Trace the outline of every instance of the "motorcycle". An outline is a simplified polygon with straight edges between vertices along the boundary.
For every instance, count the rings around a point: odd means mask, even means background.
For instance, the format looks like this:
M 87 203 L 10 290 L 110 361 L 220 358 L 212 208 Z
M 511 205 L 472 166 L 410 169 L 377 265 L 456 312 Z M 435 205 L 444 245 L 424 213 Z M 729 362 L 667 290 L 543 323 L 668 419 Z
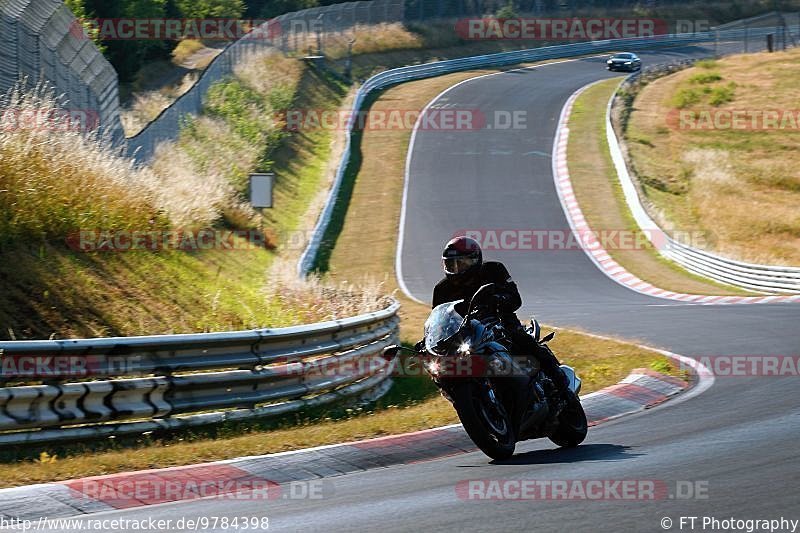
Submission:
M 533 356 L 514 357 L 509 353 L 511 341 L 502 323 L 499 309 L 491 306 L 494 284 L 483 285 L 473 296 L 463 317 L 456 308 L 463 309 L 465 302 L 461 300 L 441 304 L 433 309 L 425 324 L 423 349 L 420 343 L 414 351 L 394 345 L 384 349 L 384 358 L 393 359 L 403 349 L 421 358 L 423 366 L 446 399 L 452 403 L 468 436 L 490 458 L 498 460 L 507 459 L 513 455 L 517 442 L 546 437 L 560 447 L 575 447 L 585 439 L 588 429 L 587 419 L 578 396 L 582 383 L 572 368 L 566 365 L 561 366 L 568 379 L 571 392 L 568 401 L 559 400 L 555 384 L 542 372 L 538 360 Z M 527 331 L 545 350 L 555 334 L 551 333 L 542 339 L 539 322 L 532 319 Z

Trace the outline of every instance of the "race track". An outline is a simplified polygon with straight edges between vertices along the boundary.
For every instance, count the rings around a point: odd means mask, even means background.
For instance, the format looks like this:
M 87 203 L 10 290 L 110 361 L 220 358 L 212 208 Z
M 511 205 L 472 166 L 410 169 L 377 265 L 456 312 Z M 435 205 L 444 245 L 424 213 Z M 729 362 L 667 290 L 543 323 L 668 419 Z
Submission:
M 522 442 L 514 459 L 504 464 L 492 464 L 480 452 L 411 465 L 384 468 L 332 478 L 335 494 L 316 501 L 194 501 L 109 513 L 113 516 L 174 518 L 215 514 L 268 516 L 273 531 L 662 531 L 661 517 L 671 517 L 678 532 L 678 516 L 798 519 L 800 412 L 798 377 L 718 377 L 712 389 L 687 401 L 671 401 L 656 409 L 591 428 L 587 442 L 575 450 L 559 451 L 548 441 Z M 472 228 L 569 230 L 554 187 L 550 156 L 559 114 L 570 94 L 591 81 L 609 77 L 600 58 L 589 58 L 484 77 L 457 86 L 432 105 L 479 109 L 488 115 L 497 110 L 526 110 L 527 130 L 418 131 L 411 149 L 401 261 L 404 282 L 413 296 L 428 302 L 432 286 L 439 278 L 441 246 L 457 231 Z M 725 354 L 800 355 L 800 305 L 703 306 L 661 300 L 632 292 L 609 279 L 580 251 L 525 252 L 507 251 L 486 254 L 507 263 L 524 296 L 523 313 L 535 312 L 543 322 L 632 338 L 688 356 Z M 520 478 L 546 480 L 628 479 L 697 482 L 708 484 L 708 499 L 641 501 L 471 501 L 458 498 L 455 488 L 460 480 Z M 646 64 L 711 53 L 707 47 L 685 47 L 665 52 L 641 53 Z

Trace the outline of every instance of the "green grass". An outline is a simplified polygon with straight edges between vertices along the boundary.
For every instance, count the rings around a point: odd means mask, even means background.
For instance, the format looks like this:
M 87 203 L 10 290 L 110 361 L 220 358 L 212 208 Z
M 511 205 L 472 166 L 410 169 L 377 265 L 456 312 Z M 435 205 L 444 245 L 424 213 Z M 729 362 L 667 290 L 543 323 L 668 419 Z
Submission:
M 718 67 L 718 62 L 713 59 L 704 59 L 695 62 L 694 65 L 695 67 L 705 69 L 710 69 Z
M 736 86 L 734 82 L 731 82 L 724 86 L 713 87 L 709 95 L 709 104 L 716 107 L 734 101 L 735 89 Z
M 690 83 L 699 84 L 707 84 L 722 80 L 722 76 L 717 72 L 700 72 L 690 77 L 689 80 Z
M 695 105 L 701 101 L 702 95 L 702 91 L 694 88 L 682 88 L 673 96 L 671 101 L 673 106 L 679 109 L 683 109 Z

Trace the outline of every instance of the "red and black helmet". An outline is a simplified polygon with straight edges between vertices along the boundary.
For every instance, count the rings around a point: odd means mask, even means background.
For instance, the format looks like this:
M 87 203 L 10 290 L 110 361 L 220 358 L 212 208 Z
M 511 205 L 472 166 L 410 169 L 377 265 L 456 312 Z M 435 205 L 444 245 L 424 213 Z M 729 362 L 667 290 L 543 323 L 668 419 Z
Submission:
M 479 243 L 474 239 L 464 236 L 460 236 L 449 241 L 445 247 L 442 256 L 442 263 L 444 272 L 448 276 L 460 276 L 480 267 L 482 263 L 482 252 Z

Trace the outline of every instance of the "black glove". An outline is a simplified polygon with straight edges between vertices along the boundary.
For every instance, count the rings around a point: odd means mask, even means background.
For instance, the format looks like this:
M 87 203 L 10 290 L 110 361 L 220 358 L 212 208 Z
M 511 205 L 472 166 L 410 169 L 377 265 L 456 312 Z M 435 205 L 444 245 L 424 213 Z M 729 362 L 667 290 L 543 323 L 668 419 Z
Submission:
M 501 294 L 493 294 L 493 303 L 495 307 L 499 310 L 504 311 L 508 308 L 508 299 L 505 295 Z

